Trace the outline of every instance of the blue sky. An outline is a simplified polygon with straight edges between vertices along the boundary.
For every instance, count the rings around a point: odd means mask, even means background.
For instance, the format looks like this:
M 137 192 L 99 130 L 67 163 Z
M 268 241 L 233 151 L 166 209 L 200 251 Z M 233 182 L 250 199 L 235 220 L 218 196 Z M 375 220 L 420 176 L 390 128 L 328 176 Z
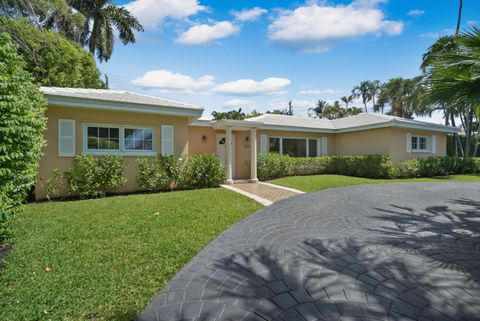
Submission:
M 124 46 L 117 42 L 112 58 L 106 63 L 99 64 L 100 70 L 110 76 L 110 88 L 129 90 L 204 106 L 206 110 L 203 116 L 209 116 L 213 110 L 223 111 L 241 107 L 246 113 L 254 109 L 264 111 L 274 108 L 284 108 L 291 99 L 296 115 L 306 116 L 308 107 L 313 106 L 318 99 L 332 101 L 349 94 L 352 88 L 361 81 L 378 79 L 384 81 L 394 77 L 411 77 L 419 74 L 421 56 L 438 35 L 452 33 L 456 25 L 458 0 L 410 0 L 262 1 L 240 0 L 219 1 L 195 0 L 145 0 L 115 1 L 125 6 L 136 15 L 145 28 L 145 32 L 137 35 L 137 44 Z M 480 21 L 480 0 L 464 0 L 462 28 Z M 431 121 L 442 122 L 440 115 L 434 115 Z

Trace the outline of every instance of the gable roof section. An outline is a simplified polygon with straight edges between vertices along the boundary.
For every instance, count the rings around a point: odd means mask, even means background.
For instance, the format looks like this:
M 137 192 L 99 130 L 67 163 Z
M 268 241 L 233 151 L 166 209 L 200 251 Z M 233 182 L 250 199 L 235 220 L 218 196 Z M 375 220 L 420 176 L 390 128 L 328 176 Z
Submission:
M 122 111 L 150 113 L 159 114 L 191 117 L 195 119 L 200 118 L 203 112 L 202 107 L 151 96 L 131 92 L 122 90 L 98 89 L 69 88 L 51 87 L 40 87 L 40 88 L 47 100 L 49 105 L 58 106 L 75 107 L 95 109 L 102 109 Z

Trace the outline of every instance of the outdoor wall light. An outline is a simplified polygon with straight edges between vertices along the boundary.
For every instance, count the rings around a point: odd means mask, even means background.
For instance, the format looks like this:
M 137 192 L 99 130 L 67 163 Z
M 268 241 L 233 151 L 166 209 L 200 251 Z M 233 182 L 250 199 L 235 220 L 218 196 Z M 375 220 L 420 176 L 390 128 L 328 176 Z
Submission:
M 245 142 L 248 143 L 249 143 L 250 139 L 250 136 L 246 136 L 245 138 Z
M 208 138 L 206 137 L 208 136 L 204 135 L 202 136 L 202 140 L 205 144 L 206 143 Z

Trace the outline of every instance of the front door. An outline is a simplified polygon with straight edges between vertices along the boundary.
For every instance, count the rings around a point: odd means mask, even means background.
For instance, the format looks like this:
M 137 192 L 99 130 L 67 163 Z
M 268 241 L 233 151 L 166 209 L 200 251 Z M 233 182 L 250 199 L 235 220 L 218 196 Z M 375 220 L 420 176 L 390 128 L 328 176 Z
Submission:
M 224 165 L 226 165 L 226 139 L 225 134 L 218 134 L 216 135 L 217 141 L 216 152 L 219 157 Z M 232 147 L 231 145 L 232 153 L 232 178 L 236 178 L 236 165 L 235 161 L 236 157 L 235 148 L 235 134 L 232 134 Z

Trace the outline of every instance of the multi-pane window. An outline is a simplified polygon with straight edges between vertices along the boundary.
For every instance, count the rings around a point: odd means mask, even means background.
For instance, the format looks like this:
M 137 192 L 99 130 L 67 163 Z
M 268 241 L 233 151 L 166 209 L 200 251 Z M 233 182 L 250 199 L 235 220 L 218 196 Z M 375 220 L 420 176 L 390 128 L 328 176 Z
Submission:
M 110 151 L 117 152 L 153 152 L 153 128 L 135 128 L 119 126 L 87 125 L 86 128 L 86 150 L 93 152 L 106 152 Z
M 87 126 L 87 148 L 90 150 L 120 150 L 119 133 L 120 128 L 110 127 L 103 127 Z
M 153 138 L 153 134 L 152 129 L 142 128 L 124 128 L 124 149 L 130 151 L 134 150 L 137 151 L 153 151 L 153 146 L 152 142 Z
M 427 146 L 427 138 L 422 136 L 412 136 L 411 139 L 411 149 L 414 151 L 427 151 L 428 147 Z
M 294 157 L 315 157 L 319 156 L 318 149 L 317 139 L 295 138 L 287 138 L 269 137 L 269 152 L 275 152 L 280 154 L 287 155 Z

